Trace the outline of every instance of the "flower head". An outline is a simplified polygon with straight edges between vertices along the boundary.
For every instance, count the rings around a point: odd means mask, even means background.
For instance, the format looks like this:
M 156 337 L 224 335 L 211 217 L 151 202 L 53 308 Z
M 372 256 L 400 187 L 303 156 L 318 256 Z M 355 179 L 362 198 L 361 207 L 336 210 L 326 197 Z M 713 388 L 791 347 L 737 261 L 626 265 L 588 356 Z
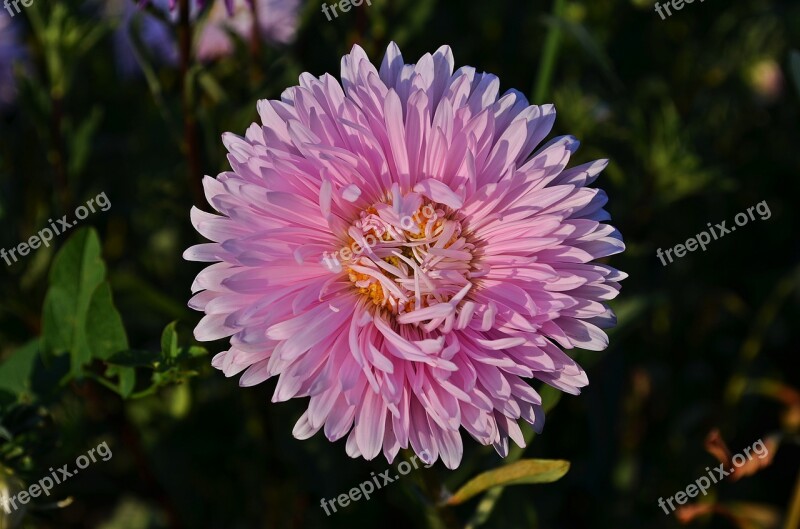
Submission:
M 619 233 L 606 223 L 605 193 L 588 187 L 607 164 L 602 160 L 566 169 L 579 144 L 574 137 L 558 137 L 539 147 L 556 120 L 553 105 L 532 106 L 514 89 L 499 96 L 499 78 L 465 66 L 453 73 L 453 56 L 448 46 L 406 65 L 397 46 L 392 43 L 378 72 L 358 45 L 342 61 L 342 86 L 330 74 L 317 78 L 307 73 L 278 100 L 259 101 L 261 125 L 253 124 L 243 136 L 223 135 L 233 170 L 204 180 L 208 201 L 221 216 L 192 210 L 193 225 L 213 242 L 194 246 L 184 253 L 188 260 L 215 262 L 196 277 L 190 306 L 206 313 L 194 332 L 199 341 L 230 337 L 230 349 L 215 356 L 212 364 L 230 377 L 243 371 L 240 384 L 247 387 L 278 376 L 273 402 L 310 396 L 309 406 L 294 428 L 294 436 L 304 440 L 322 429 L 331 442 L 347 436 L 347 454 L 372 459 L 382 451 L 391 462 L 401 448 L 410 446 L 428 462 L 440 457 L 448 468 L 457 467 L 462 455 L 461 429 L 506 456 L 509 438 L 524 446 L 519 418 L 541 430 L 544 420 L 540 396 L 525 380 L 534 378 L 575 395 L 588 381 L 585 373 L 561 348 L 604 349 L 608 340 L 602 329 L 615 323 L 605 301 L 616 297 L 624 273 L 592 261 L 624 250 Z

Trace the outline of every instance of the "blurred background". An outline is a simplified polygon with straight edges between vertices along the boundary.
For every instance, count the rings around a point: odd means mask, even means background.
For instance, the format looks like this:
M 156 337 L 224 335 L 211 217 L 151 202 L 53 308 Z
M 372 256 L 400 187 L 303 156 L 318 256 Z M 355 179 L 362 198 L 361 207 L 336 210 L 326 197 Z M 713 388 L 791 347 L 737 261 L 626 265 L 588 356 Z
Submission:
M 105 441 L 113 454 L 0 520 L 0 528 L 209 529 L 398 527 L 574 528 L 644 528 L 693 527 L 759 529 L 800 527 L 800 331 L 800 206 L 800 32 L 800 3 L 793 1 L 694 2 L 662 20 L 650 0 L 528 2 L 461 0 L 373 0 L 329 20 L 316 0 L 256 0 L 255 16 L 241 5 L 230 18 L 221 0 L 188 10 L 186 0 L 172 13 L 159 1 L 141 9 L 136 1 L 35 0 L 0 10 L 0 248 L 11 249 L 104 192 L 111 208 L 89 214 L 79 225 L 0 270 L 0 490 L 14 494 Z M 205 206 L 198 187 L 202 174 L 215 175 L 228 167 L 220 135 L 227 130 L 240 134 L 257 118 L 256 100 L 277 97 L 305 71 L 338 75 L 340 57 L 358 42 L 377 64 L 390 40 L 398 42 L 408 63 L 446 43 L 453 47 L 456 63 L 498 74 L 503 89 L 518 88 L 538 104 L 553 102 L 559 113 L 553 134 L 574 134 L 584 143 L 573 163 L 608 157 L 612 161 L 596 185 L 607 191 L 613 223 L 623 233 L 628 250 L 609 262 L 630 275 L 613 305 L 620 320 L 607 351 L 574 353 L 592 382 L 578 398 L 545 391 L 546 430 L 509 457 L 568 459 L 571 469 L 557 483 L 500 488 L 451 509 L 438 507 L 429 498 L 503 462 L 491 448 L 480 447 L 465 435 L 465 460 L 456 472 L 437 466 L 411 475 L 328 517 L 319 504 L 390 468 L 385 460 L 350 460 L 342 442 L 331 444 L 320 434 L 305 442 L 292 439 L 292 427 L 306 406 L 305 399 L 271 405 L 274 380 L 247 390 L 210 367 L 211 355 L 225 349 L 225 343 L 193 344 L 191 330 L 200 317 L 185 306 L 199 265 L 181 260 L 182 250 L 200 241 L 188 220 L 191 205 Z M 657 499 L 672 496 L 724 460 L 723 442 L 733 454 L 761 439 L 771 448 L 765 467 L 739 480 L 727 479 L 677 513 L 665 515 Z M 772 217 L 756 221 L 665 267 L 655 254 L 680 242 L 765 200 Z

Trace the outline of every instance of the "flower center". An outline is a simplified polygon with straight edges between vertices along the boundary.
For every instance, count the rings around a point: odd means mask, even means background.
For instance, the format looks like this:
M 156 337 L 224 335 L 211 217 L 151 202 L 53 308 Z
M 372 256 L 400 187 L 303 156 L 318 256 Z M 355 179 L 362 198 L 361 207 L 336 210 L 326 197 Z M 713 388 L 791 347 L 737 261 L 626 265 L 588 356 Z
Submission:
M 475 246 L 463 232 L 461 223 L 447 207 L 429 201 L 425 202 L 417 195 L 401 205 L 377 204 L 364 211 L 348 230 L 350 245 L 341 257 L 341 265 L 358 292 L 382 310 L 394 315 L 399 323 L 413 324 L 436 328 L 449 317 L 454 316 L 456 307 L 470 289 L 477 270 L 473 256 Z

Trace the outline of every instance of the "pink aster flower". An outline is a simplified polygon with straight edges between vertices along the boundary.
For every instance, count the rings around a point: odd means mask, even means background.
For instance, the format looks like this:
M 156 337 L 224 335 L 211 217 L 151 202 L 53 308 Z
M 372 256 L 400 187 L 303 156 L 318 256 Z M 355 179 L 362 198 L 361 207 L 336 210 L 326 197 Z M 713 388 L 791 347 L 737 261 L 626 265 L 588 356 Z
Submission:
M 252 124 L 244 136 L 223 135 L 233 170 L 204 180 L 208 200 L 220 216 L 193 209 L 191 217 L 196 230 L 213 241 L 187 249 L 185 259 L 214 263 L 196 277 L 190 307 L 207 313 L 194 332 L 201 341 L 230 337 L 230 349 L 215 356 L 212 364 L 230 377 L 244 371 L 239 384 L 250 387 L 277 375 L 273 402 L 310 396 L 309 406 L 294 428 L 294 436 L 303 440 L 322 430 L 331 442 L 345 437 L 348 455 L 372 459 L 382 452 L 389 461 L 408 445 L 428 463 L 440 457 L 448 468 L 456 468 L 462 456 L 461 428 L 483 445 L 493 445 L 501 456 L 507 455 L 509 439 L 523 446 L 520 418 L 540 432 L 544 421 L 540 397 L 526 379 L 536 379 L 574 395 L 589 382 L 585 373 L 561 348 L 605 349 L 609 340 L 603 330 L 616 320 L 605 302 L 617 296 L 623 273 L 594 261 L 625 249 L 604 208 L 606 194 L 588 187 L 606 165 L 606 160 L 565 168 L 579 144 L 572 136 L 555 138 L 539 147 L 556 120 L 553 105 L 531 106 L 521 93 L 511 90 L 500 96 L 498 77 L 465 66 L 453 73 L 453 56 L 448 46 L 406 65 L 397 46 L 391 43 L 379 72 L 358 45 L 342 61 L 342 86 L 330 74 L 317 78 L 307 73 L 278 100 L 263 100 L 258 106 L 262 124 Z

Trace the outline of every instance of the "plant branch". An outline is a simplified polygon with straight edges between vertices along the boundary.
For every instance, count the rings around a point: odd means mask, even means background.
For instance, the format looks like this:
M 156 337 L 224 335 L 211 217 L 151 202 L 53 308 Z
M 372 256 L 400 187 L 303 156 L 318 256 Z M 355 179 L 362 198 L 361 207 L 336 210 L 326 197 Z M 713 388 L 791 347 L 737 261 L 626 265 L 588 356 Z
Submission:
M 192 192 L 195 205 L 200 206 L 204 204 L 204 196 L 202 184 L 202 174 L 199 145 L 197 130 L 197 125 L 192 106 L 191 95 L 190 67 L 192 58 L 192 31 L 189 0 L 179 0 L 179 9 L 178 34 L 180 63 L 180 86 L 184 124 L 184 149 L 187 157 L 189 185 Z

